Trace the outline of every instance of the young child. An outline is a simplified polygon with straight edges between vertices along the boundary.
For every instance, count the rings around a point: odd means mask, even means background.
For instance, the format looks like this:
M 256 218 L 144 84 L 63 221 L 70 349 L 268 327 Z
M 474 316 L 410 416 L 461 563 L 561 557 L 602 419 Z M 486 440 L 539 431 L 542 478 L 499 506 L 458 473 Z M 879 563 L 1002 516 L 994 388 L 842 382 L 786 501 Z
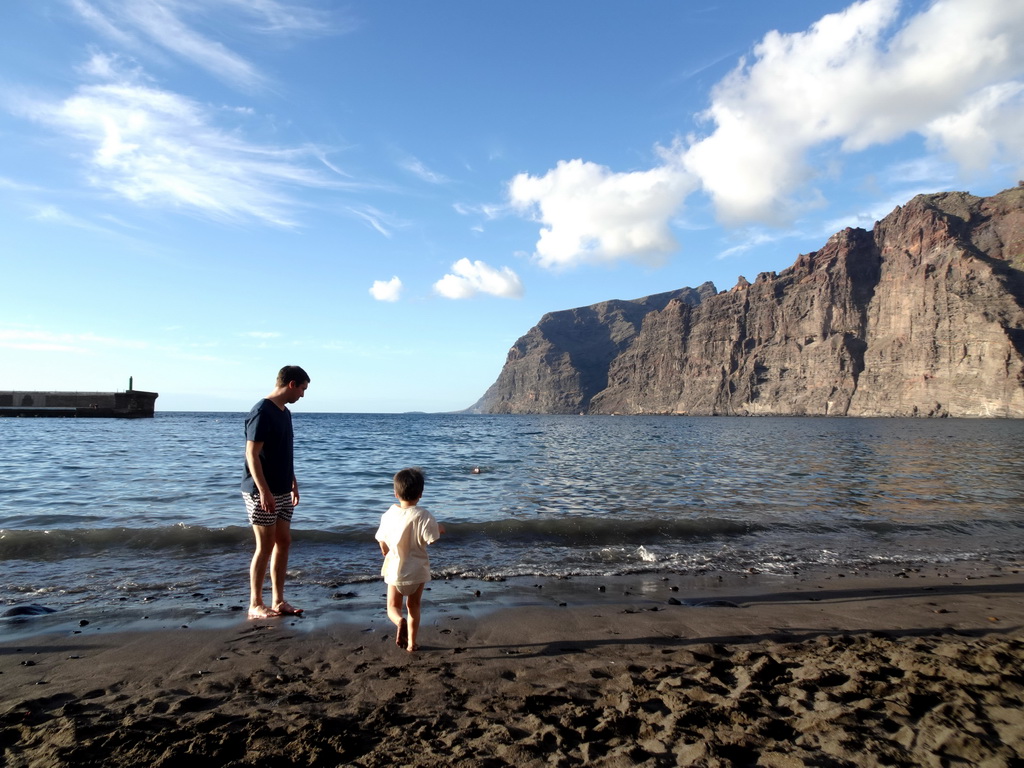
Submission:
M 438 540 L 445 531 L 430 512 L 417 505 L 423 494 L 425 478 L 418 468 L 400 470 L 394 477 L 394 493 L 399 502 L 391 506 L 383 515 L 375 537 L 385 558 L 381 573 L 388 587 L 387 606 L 389 619 L 397 626 L 396 644 L 410 652 L 416 652 L 422 594 L 426 583 L 431 578 L 426 546 Z M 407 609 L 407 620 L 403 615 L 403 609 Z

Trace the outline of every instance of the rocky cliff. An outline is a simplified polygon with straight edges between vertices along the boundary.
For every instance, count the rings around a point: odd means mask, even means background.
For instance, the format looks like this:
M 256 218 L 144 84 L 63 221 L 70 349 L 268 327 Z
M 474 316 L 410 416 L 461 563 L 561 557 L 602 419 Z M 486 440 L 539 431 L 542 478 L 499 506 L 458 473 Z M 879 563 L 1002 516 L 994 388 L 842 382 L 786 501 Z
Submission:
M 1024 417 L 1024 187 L 1020 186 L 986 199 L 959 192 L 917 197 L 876 224 L 872 231 L 850 228 L 834 235 L 821 250 L 801 256 L 782 273 L 762 273 L 752 285 L 742 278 L 729 292 L 717 293 L 711 284 L 630 301 L 615 301 L 549 314 L 514 345 L 497 381 L 470 411 L 488 413 L 687 413 L 695 415 L 787 415 Z
M 683 306 L 699 304 L 703 298 L 714 295 L 717 289 L 707 282 L 698 289 L 685 288 L 630 301 L 612 300 L 586 307 L 549 313 L 511 348 L 498 379 L 469 411 L 481 413 L 578 413 L 588 411 L 593 397 L 607 387 L 610 364 L 628 349 L 640 331 L 643 320 L 650 313 L 662 310 L 674 302 Z

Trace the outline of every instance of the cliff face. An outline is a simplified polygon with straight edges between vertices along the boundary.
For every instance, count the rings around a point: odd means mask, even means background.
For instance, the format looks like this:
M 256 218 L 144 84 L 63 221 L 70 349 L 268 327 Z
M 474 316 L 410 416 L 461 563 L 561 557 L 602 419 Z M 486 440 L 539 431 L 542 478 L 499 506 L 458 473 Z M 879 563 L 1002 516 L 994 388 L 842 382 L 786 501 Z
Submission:
M 703 297 L 714 295 L 715 287 L 707 282 L 698 289 L 685 288 L 630 301 L 612 300 L 586 307 L 549 313 L 511 348 L 498 379 L 469 411 L 479 413 L 578 413 L 588 411 L 592 397 L 607 387 L 609 368 L 613 360 L 626 350 L 639 332 L 644 318 L 649 314 L 663 309 L 672 301 L 687 305 L 699 303 Z
M 801 256 L 783 273 L 762 273 L 752 285 L 742 279 L 732 290 L 716 295 L 710 284 L 632 302 L 611 302 L 548 315 L 513 347 L 500 377 L 471 411 L 494 413 L 687 413 L 697 415 L 999 416 L 1024 418 L 1024 188 L 1018 187 L 987 199 L 959 193 L 919 196 L 878 223 L 871 232 L 850 228 L 833 236 L 821 250 Z

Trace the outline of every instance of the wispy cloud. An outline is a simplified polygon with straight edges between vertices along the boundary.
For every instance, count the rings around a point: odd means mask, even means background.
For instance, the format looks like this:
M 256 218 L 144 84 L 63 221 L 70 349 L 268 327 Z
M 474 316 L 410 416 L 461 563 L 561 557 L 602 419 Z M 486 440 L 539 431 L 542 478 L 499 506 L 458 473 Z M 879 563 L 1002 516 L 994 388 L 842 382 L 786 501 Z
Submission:
M 132 3 L 119 3 L 124 19 L 147 38 L 169 52 L 189 61 L 218 77 L 243 87 L 252 88 L 264 84 L 264 77 L 253 64 L 221 43 L 210 39 L 200 34 L 183 21 L 178 14 L 182 8 L 174 5 L 136 0 Z
M 359 187 L 329 160 L 323 147 L 275 145 L 247 140 L 246 131 L 258 115 L 250 105 L 208 104 L 166 88 L 145 70 L 141 62 L 158 66 L 184 62 L 246 91 L 263 87 L 272 79 L 236 50 L 247 36 L 273 37 L 277 45 L 301 36 L 335 33 L 345 29 L 340 12 L 295 0 L 135 0 L 67 0 L 76 17 L 98 34 L 106 49 L 91 46 L 92 56 L 75 70 L 83 83 L 63 99 L 4 93 L 9 109 L 69 139 L 68 156 L 84 160 L 84 177 L 89 185 L 140 205 L 167 208 L 233 222 L 251 220 L 282 227 L 297 227 L 300 191 Z
M 514 206 L 507 204 L 469 204 L 458 202 L 453 204 L 453 209 L 459 214 L 465 216 L 472 216 L 470 215 L 483 216 L 486 220 L 492 220 L 497 219 L 515 210 Z
M 353 215 L 361 219 L 378 232 L 388 238 L 392 237 L 392 230 L 406 226 L 406 222 L 392 215 L 383 212 L 369 205 L 350 206 L 345 209 Z
M 336 174 L 344 178 L 348 179 L 352 178 L 351 175 L 346 172 L 335 164 L 331 162 L 324 152 L 320 152 L 318 155 L 320 162 Z
M 410 157 L 400 163 L 401 167 L 422 180 L 432 184 L 444 184 L 450 181 L 447 177 L 428 168 L 423 162 L 418 159 Z
M 111 191 L 135 203 L 176 208 L 224 220 L 252 219 L 283 227 L 296 226 L 294 212 L 298 205 L 292 194 L 297 188 L 333 188 L 341 185 L 318 172 L 320 151 L 312 147 L 277 147 L 246 142 L 235 126 L 222 126 L 217 123 L 224 113 L 175 93 L 142 84 L 134 73 L 122 73 L 108 59 L 103 66 L 121 77 L 113 82 L 83 85 L 71 96 L 58 102 L 24 100 L 14 106 L 18 113 L 63 135 L 88 151 L 85 170 L 90 185 Z
M 740 242 L 720 252 L 714 257 L 718 260 L 723 260 L 740 255 L 751 250 L 764 245 L 797 237 L 800 233 L 790 231 L 782 232 L 768 230 L 761 228 L 750 228 L 744 231 Z
M 116 44 L 126 47 L 135 47 L 137 43 L 133 36 L 122 29 L 115 23 L 97 6 L 85 0 L 70 0 L 70 5 L 82 20 L 107 39 Z
M 140 349 L 148 348 L 149 344 L 143 341 L 99 336 L 91 333 L 58 333 L 49 331 L 14 328 L 0 328 L 0 347 L 25 350 L 85 353 L 97 348 Z
M 38 192 L 43 191 L 41 188 L 35 185 L 28 184 L 9 178 L 0 176 L 0 189 L 10 190 L 20 192 Z
M 43 205 L 32 215 L 32 219 L 39 222 L 56 224 L 94 232 L 113 235 L 118 233 L 112 230 L 68 213 L 55 205 Z M 116 223 L 116 219 L 111 219 Z
M 695 77 L 710 69 L 730 60 L 734 61 L 739 52 L 734 51 L 729 53 L 721 55 L 701 63 L 686 70 L 681 72 L 677 78 L 681 80 L 687 80 Z
M 238 28 L 251 30 L 255 34 L 282 36 L 321 34 L 338 31 L 341 26 L 325 13 L 302 4 L 280 0 L 207 0 L 200 4 L 184 0 L 133 0 L 127 3 L 116 0 L 71 0 L 71 6 L 83 20 L 108 41 L 125 49 L 144 56 L 155 50 L 191 64 L 222 80 L 245 89 L 259 88 L 266 84 L 267 78 L 254 64 L 222 42 L 198 30 L 205 23 L 215 35 L 226 17 Z
M 161 343 L 148 340 L 103 336 L 88 332 L 67 332 L 29 327 L 0 327 L 0 349 L 8 349 L 23 353 L 37 353 L 43 356 L 52 355 L 60 356 L 52 359 L 64 360 L 64 355 L 73 354 L 82 359 L 105 359 L 108 355 L 113 359 L 124 360 L 128 354 L 133 361 L 156 357 L 194 362 L 213 362 L 224 363 L 225 359 L 203 351 L 221 346 L 218 342 L 192 343 Z
M 276 35 L 307 36 L 349 31 L 355 27 L 353 20 L 308 4 L 283 0 L 221 0 L 222 4 L 233 12 L 238 12 L 249 15 L 251 26 L 259 31 Z

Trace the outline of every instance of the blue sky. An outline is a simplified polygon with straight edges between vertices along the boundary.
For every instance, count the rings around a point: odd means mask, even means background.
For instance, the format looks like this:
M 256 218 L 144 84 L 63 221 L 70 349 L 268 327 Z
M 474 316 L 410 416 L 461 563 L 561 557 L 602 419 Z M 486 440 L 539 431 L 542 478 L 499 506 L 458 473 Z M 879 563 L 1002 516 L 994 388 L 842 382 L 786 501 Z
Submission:
M 469 407 L 498 376 L 509 347 L 547 312 L 714 282 L 720 291 L 764 271 L 781 270 L 846 226 L 866 227 L 918 193 L 961 189 L 985 196 L 1016 184 L 1024 168 L 1024 3 L 989 0 L 832 2 L 548 0 L 342 3 L 323 0 L 54 0 L 4 3 L 0 15 L 0 389 L 107 390 L 135 387 L 160 392 L 159 410 L 246 410 L 269 390 L 281 364 L 302 364 L 313 380 L 297 410 L 366 412 L 447 411 Z

